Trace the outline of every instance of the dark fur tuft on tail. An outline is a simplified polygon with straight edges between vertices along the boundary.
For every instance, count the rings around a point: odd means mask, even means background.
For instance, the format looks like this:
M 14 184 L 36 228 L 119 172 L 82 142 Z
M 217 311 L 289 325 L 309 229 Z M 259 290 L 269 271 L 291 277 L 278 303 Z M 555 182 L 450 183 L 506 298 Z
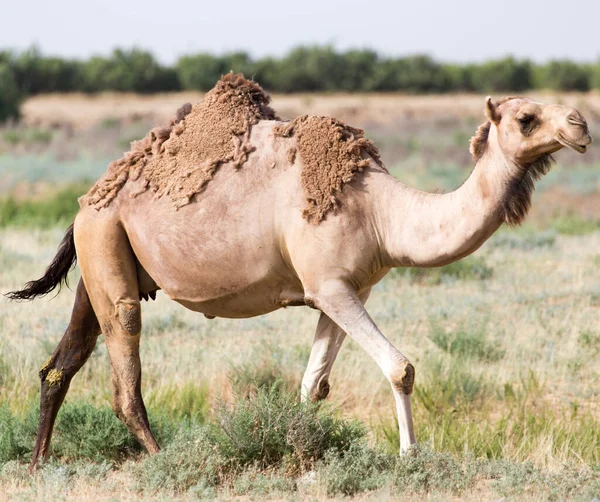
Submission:
M 43 296 L 51 292 L 58 286 L 60 291 L 63 282 L 68 286 L 67 275 L 76 262 L 76 253 L 73 234 L 73 224 L 71 224 L 67 230 L 65 235 L 52 262 L 48 267 L 43 277 L 39 279 L 27 283 L 22 290 L 10 292 L 5 295 L 12 300 L 31 300 L 39 296 Z

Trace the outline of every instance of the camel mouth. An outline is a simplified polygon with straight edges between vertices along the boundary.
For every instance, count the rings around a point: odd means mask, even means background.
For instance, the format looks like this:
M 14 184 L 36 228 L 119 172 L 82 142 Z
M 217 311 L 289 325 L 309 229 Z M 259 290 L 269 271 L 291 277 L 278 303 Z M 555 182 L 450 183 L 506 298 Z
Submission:
M 557 136 L 557 141 L 563 145 L 576 151 L 582 154 L 586 152 L 588 146 L 591 141 L 586 144 L 579 144 L 571 141 L 567 139 L 559 132 Z

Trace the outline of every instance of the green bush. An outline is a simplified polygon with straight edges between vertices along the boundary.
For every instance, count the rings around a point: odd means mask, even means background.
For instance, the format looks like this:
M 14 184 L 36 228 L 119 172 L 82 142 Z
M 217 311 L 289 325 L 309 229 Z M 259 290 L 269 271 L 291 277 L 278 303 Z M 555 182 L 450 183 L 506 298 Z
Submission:
M 184 492 L 195 487 L 205 490 L 219 483 L 224 473 L 223 469 L 226 462 L 220 455 L 218 450 L 211 440 L 207 427 L 195 425 L 191 427 L 182 427 L 171 443 L 164 448 L 160 453 L 144 458 L 135 473 L 140 488 L 150 492 L 154 492 L 161 489 L 179 492 Z
M 23 416 L 16 416 L 5 403 L 0 406 L 0 466 L 10 461 L 27 459 L 31 455 L 33 448 L 33 441 L 36 433 L 37 423 L 37 409 L 32 408 Z
M 229 404 L 222 403 L 217 406 L 214 420 L 204 425 L 184 425 L 172 441 L 158 454 L 144 459 L 136 475 L 142 488 L 152 491 L 164 489 L 182 492 L 191 489 L 203 490 L 228 482 L 234 482 L 237 491 L 293 491 L 293 484 L 283 482 L 279 474 L 294 475 L 312 469 L 332 449 L 343 455 L 355 445 L 364 443 L 366 432 L 358 423 L 341 420 L 334 415 L 331 409 L 315 404 L 300 402 L 297 395 L 285 392 L 275 387 L 258 389 L 249 397 L 238 396 L 234 402 Z
M 448 453 L 439 453 L 434 451 L 426 445 L 417 449 L 414 455 L 399 457 L 394 474 L 394 483 L 400 492 L 430 492 L 455 493 L 459 494 L 472 485 L 476 479 L 478 473 L 477 464 L 468 460 L 462 463 Z
M 336 418 L 330 409 L 323 405 L 301 402 L 296 394 L 284 392 L 276 385 L 269 388 L 261 388 L 248 398 L 239 398 L 232 404 L 222 403 L 215 412 L 217 426 L 212 429 L 213 438 L 221 455 L 233 466 L 255 465 L 261 468 L 277 466 L 283 462 L 289 471 L 300 472 L 310 469 L 329 449 L 334 448 L 342 452 L 347 450 L 354 443 L 364 438 L 365 432 L 362 426 L 356 422 L 349 422 Z
M 59 457 L 66 459 L 87 459 L 99 462 L 103 460 L 118 461 L 141 451 L 141 447 L 125 426 L 115 415 L 111 408 L 107 407 L 98 408 L 84 401 L 68 402 L 63 405 L 57 417 L 52 441 L 54 453 Z
M 377 490 L 390 482 L 396 461 L 396 456 L 379 452 L 368 447 L 363 441 L 352 445 L 347 451 L 341 453 L 334 449 L 328 450 L 317 468 L 317 480 L 329 496 L 341 495 L 352 496 L 362 492 Z

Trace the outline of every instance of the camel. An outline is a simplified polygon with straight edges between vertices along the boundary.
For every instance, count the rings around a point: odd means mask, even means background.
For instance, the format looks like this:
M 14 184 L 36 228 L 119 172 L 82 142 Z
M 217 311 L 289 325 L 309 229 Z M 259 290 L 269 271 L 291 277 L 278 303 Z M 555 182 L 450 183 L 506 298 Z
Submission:
M 360 131 L 329 117 L 300 117 L 290 122 L 280 121 L 269 106 L 269 98 L 255 82 L 233 75 L 225 76 L 199 105 L 183 107 L 169 127 L 154 129 L 122 159 L 112 164 L 104 177 L 80 200 L 81 208 L 43 277 L 8 295 L 14 300 L 32 299 L 60 287 L 77 259 L 83 276 L 77 286 L 71 320 L 57 348 L 41 370 L 41 402 L 39 427 L 31 468 L 47 457 L 54 422 L 72 379 L 91 354 L 99 334 L 103 332 L 110 357 L 114 411 L 150 454 L 160 450 L 151 430 L 141 392 L 141 368 L 139 350 L 142 328 L 141 299 L 153 298 L 159 289 L 173 300 L 208 317 L 245 318 L 266 314 L 283 307 L 307 306 L 321 312 L 301 389 L 301 399 L 322 400 L 328 396 L 331 369 L 347 334 L 368 353 L 389 381 L 395 398 L 402 453 L 410 452 L 416 444 L 411 407 L 415 367 L 381 332 L 364 307 L 372 288 L 394 267 L 439 267 L 463 258 L 478 249 L 502 224 L 519 225 L 529 210 L 535 181 L 550 169 L 553 153 L 565 146 L 583 154 L 592 140 L 585 119 L 577 110 L 561 105 L 545 105 L 519 96 L 494 102 L 488 96 L 484 108 L 487 119 L 470 142 L 475 166 L 464 184 L 451 193 L 425 193 L 404 185 L 387 172 L 374 145 Z

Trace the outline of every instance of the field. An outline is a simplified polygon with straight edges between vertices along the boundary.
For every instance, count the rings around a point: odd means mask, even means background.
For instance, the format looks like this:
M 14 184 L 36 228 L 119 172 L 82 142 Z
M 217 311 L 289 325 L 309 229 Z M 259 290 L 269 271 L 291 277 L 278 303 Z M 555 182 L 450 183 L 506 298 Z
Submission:
M 319 500 L 353 495 L 362 500 L 392 500 L 401 495 L 417 500 L 508 500 L 590 499 L 600 496 L 600 310 L 600 148 L 593 145 L 585 156 L 560 151 L 554 169 L 539 183 L 527 224 L 516 229 L 502 228 L 474 255 L 443 269 L 394 271 L 376 287 L 366 307 L 385 335 L 412 360 L 418 370 L 413 405 L 420 451 L 416 457 L 399 458 L 392 392 L 376 365 L 352 340 L 347 340 L 335 364 L 327 406 L 300 406 L 296 399 L 318 315 L 308 308 L 291 308 L 249 320 L 207 319 L 182 308 L 159 293 L 156 302 L 145 303 L 142 342 L 143 389 L 150 416 L 165 450 L 154 458 L 144 454 L 110 410 L 111 388 L 108 354 L 101 338 L 91 358 L 74 380 L 55 429 L 52 460 L 32 477 L 25 472 L 33 446 L 39 390 L 38 370 L 51 353 L 67 325 L 74 296 L 71 290 L 31 303 L 12 303 L 0 298 L 0 493 L 13 500 L 189 500 L 217 498 Z M 24 123 L 0 128 L 0 292 L 5 293 L 42 274 L 52 257 L 76 206 L 76 198 L 128 145 L 155 124 L 164 122 L 182 102 L 199 100 L 198 94 L 140 97 L 127 95 L 79 96 L 40 96 L 25 103 Z M 468 176 L 471 166 L 467 142 L 482 119 L 483 96 L 408 97 L 391 95 L 321 96 L 275 96 L 274 107 L 286 118 L 302 113 L 334 114 L 361 128 L 381 147 L 383 159 L 394 176 L 416 188 L 452 190 Z M 539 99 L 577 106 L 588 119 L 593 136 L 600 123 L 600 96 L 592 94 L 544 95 Z

